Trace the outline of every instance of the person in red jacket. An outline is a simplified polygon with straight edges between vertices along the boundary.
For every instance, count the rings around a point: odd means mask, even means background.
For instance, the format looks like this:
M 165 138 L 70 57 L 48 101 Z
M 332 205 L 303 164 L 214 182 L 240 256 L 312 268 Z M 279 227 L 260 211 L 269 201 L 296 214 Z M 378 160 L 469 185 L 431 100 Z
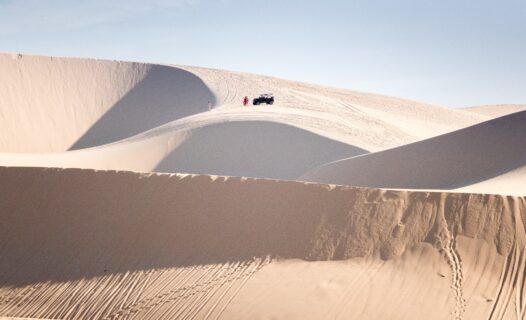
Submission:
M 248 105 L 249 100 L 248 96 L 245 96 L 243 99 L 243 105 L 246 106 Z

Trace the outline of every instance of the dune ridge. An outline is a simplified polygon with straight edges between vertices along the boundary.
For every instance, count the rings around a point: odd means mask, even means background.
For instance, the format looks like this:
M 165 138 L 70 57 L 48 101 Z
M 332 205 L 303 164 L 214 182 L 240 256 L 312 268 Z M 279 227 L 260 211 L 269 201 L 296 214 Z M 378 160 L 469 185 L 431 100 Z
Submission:
M 242 305 L 245 291 L 277 285 L 278 277 L 271 283 L 257 281 L 268 272 L 278 273 L 292 266 L 279 261 L 295 259 L 317 262 L 346 259 L 363 259 L 384 265 L 385 270 L 368 278 L 372 281 L 394 270 L 411 270 L 415 263 L 410 256 L 418 249 L 441 258 L 418 261 L 428 267 L 432 273 L 418 276 L 411 281 L 422 281 L 439 292 L 448 288 L 446 307 L 458 320 L 467 315 L 484 314 L 490 319 L 522 317 L 526 311 L 525 250 L 526 201 L 524 197 L 453 193 L 400 191 L 310 184 L 283 181 L 186 175 L 150 174 L 72 169 L 0 168 L 1 257 L 0 264 L 0 313 L 8 316 L 76 319 L 85 318 L 166 318 L 181 317 L 181 306 L 186 306 L 184 316 L 229 315 Z M 386 303 L 382 315 L 397 318 L 397 308 L 410 303 L 394 297 L 393 303 Z M 464 268 L 492 262 L 498 272 L 483 270 L 464 272 Z M 299 262 L 293 266 L 299 274 L 309 272 L 308 262 Z M 377 316 L 378 308 L 364 308 L 362 318 Z M 469 243 L 477 242 L 479 255 L 469 254 Z M 388 267 L 405 256 L 409 257 L 405 266 Z M 384 296 L 378 288 L 369 295 L 378 299 Z M 288 310 L 285 302 L 273 301 L 284 310 Z M 488 301 L 481 302 L 477 297 L 482 294 L 488 295 Z M 350 273 L 358 267 L 342 264 Z M 329 299 L 326 304 L 330 306 L 338 301 Z M 342 314 L 354 314 L 345 308 Z M 352 276 L 359 283 L 365 279 Z M 257 308 L 260 317 L 266 312 Z M 309 288 L 296 285 L 297 290 Z

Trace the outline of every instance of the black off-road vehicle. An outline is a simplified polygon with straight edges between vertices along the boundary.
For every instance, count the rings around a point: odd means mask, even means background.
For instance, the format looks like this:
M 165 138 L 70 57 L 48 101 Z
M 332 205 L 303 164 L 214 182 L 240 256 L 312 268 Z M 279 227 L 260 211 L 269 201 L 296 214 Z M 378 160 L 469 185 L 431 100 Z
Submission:
M 274 102 L 274 98 L 272 94 L 262 94 L 258 97 L 253 99 L 253 105 L 258 105 L 262 103 L 268 104 L 272 105 Z

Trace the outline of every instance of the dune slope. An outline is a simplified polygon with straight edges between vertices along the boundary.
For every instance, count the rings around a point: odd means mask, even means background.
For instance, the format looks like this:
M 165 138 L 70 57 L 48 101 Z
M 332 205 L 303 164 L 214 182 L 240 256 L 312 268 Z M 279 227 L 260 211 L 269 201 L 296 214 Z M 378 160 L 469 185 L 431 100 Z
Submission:
M 263 92 L 273 92 L 276 96 L 276 107 L 284 108 L 294 115 L 295 123 L 307 128 L 320 126 L 312 123 L 314 117 L 321 117 L 325 124 L 321 129 L 335 139 L 369 151 L 375 151 L 400 145 L 460 128 L 485 120 L 486 116 L 460 110 L 454 110 L 397 98 L 306 84 L 263 76 L 200 68 L 101 60 L 45 57 L 14 54 L 0 54 L 0 97 L 0 152 L 25 152 L 34 153 L 63 151 L 98 146 L 124 139 L 170 122 L 193 115 L 207 113 L 209 100 L 214 107 L 217 115 L 241 107 L 241 99 L 246 95 L 253 97 Z M 248 114 L 269 107 L 261 106 L 242 109 Z M 279 113 L 274 113 L 274 120 L 279 122 Z
M 207 100 L 212 101 L 215 105 L 215 96 L 200 78 L 187 71 L 174 67 L 128 62 L 106 61 L 102 60 L 46 57 L 14 54 L 0 54 L 0 120 L 0 150 L 4 152 L 48 152 L 84 148 L 116 141 L 180 118 L 207 110 Z
M 506 189 L 506 184 L 513 180 L 519 181 L 525 178 L 523 169 L 526 165 L 526 152 L 524 136 L 526 138 L 526 110 L 498 118 L 460 130 L 422 141 L 379 152 L 353 158 L 341 160 L 318 167 L 303 175 L 300 180 L 358 186 L 421 189 L 452 189 L 464 187 L 468 191 L 468 186 L 483 182 L 513 172 L 518 173 L 507 177 L 505 184 L 493 183 L 478 184 L 478 192 L 497 193 L 508 192 L 521 195 L 526 194 L 526 185 L 519 186 L 516 182 L 510 190 Z
M 201 176 L 143 174 L 70 169 L 0 168 L 0 314 L 7 316 L 73 319 L 137 319 L 274 317 L 308 319 L 358 317 L 364 319 L 388 318 L 393 319 L 481 319 L 514 319 L 523 317 L 526 311 L 525 244 L 526 204 L 524 198 L 486 195 L 398 191 L 330 186 L 279 181 Z

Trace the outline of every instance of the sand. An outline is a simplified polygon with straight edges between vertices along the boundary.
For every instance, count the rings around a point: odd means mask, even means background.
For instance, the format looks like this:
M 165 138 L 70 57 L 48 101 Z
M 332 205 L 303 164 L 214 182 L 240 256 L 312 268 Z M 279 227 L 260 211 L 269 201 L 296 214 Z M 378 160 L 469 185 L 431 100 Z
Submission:
M 308 172 L 298 179 L 307 181 L 371 187 L 418 189 L 459 189 L 466 191 L 522 195 L 526 193 L 526 177 L 525 173 L 526 167 L 526 111 L 521 111 L 453 132 L 388 150 L 342 160 L 323 165 Z
M 285 80 L 265 76 L 194 67 L 0 53 L 0 253 L 0 319 L 522 319 L 526 318 L 526 157 L 524 145 L 526 113 L 521 106 L 494 106 L 454 109 L 404 99 Z M 277 100 L 273 106 L 242 107 L 242 97 L 273 92 Z
M 43 57 L 0 53 L 0 65 L 4 71 L 0 76 L 0 112 L 6 116 L 0 118 L 0 165 L 81 168 L 104 170 L 126 170 L 140 172 L 177 172 L 294 180 L 309 170 L 332 161 L 402 145 L 485 121 L 489 117 L 397 98 L 325 87 L 254 75 L 191 67 L 178 67 L 114 61 Z M 242 97 L 269 91 L 277 95 L 276 104 L 271 107 L 241 107 Z M 213 102 L 213 112 L 207 112 L 207 101 Z
M 390 318 L 401 319 L 426 317 L 432 319 L 524 316 L 526 305 L 524 298 L 526 264 L 524 259 L 526 204 L 524 197 L 396 191 L 320 185 L 268 180 L 158 174 L 150 175 L 121 172 L 99 172 L 77 169 L 1 168 L 0 175 L 2 261 L 0 265 L 1 297 L 0 313 L 8 316 L 76 319 L 155 318 L 303 318 L 309 319 L 358 317 L 365 319 Z

